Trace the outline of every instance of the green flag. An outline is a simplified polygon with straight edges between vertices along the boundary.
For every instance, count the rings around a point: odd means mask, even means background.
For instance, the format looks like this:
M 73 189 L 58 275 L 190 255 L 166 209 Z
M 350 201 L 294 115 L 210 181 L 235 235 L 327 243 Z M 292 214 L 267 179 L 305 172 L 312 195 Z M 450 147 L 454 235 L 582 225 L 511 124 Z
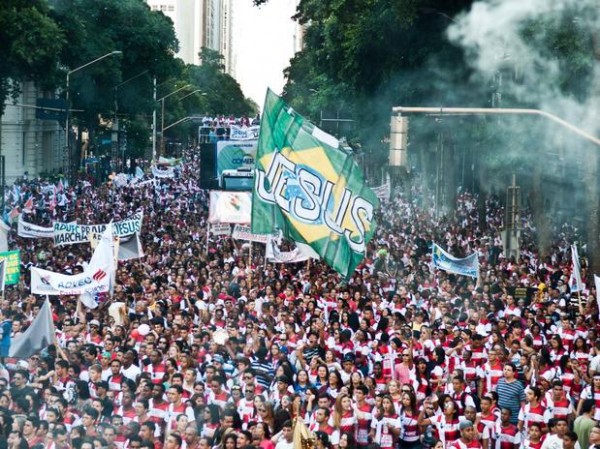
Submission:
M 351 155 L 339 148 L 339 142 L 333 137 L 320 130 L 284 103 L 282 99 L 269 90 L 267 94 L 262 118 L 256 160 L 255 182 L 252 203 L 252 232 L 258 234 L 270 234 L 280 229 L 286 238 L 309 245 L 322 259 L 343 276 L 348 277 L 364 257 L 367 244 L 373 236 L 376 226 L 374 214 L 379 204 L 377 197 L 365 184 L 361 172 Z

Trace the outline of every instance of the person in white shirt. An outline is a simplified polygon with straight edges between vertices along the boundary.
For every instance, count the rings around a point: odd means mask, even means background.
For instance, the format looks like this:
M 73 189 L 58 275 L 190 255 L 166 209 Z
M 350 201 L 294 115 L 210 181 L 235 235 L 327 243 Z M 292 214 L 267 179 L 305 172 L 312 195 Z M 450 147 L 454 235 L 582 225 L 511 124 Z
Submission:
M 292 422 L 288 420 L 284 423 L 280 432 L 273 436 L 271 440 L 275 445 L 276 443 L 275 449 L 293 449 L 294 445 L 293 443 L 293 439 Z

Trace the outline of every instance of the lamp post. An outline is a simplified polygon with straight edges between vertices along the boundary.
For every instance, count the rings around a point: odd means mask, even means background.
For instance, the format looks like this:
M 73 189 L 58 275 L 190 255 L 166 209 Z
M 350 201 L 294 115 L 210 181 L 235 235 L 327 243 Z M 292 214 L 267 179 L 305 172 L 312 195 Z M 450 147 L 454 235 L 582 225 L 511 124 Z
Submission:
M 112 136 L 111 161 L 115 170 L 116 170 L 116 160 L 118 156 L 119 146 L 120 127 L 118 113 L 118 91 L 121 86 L 142 76 L 150 71 L 147 69 L 131 77 L 113 87 L 114 105 L 114 115 L 112 127 Z M 125 149 L 123 149 L 120 171 L 123 171 L 125 166 L 124 153 L 125 155 Z
M 160 149 L 160 153 L 163 154 L 164 152 L 164 137 L 163 133 L 164 129 L 164 115 L 165 103 L 165 99 L 185 89 L 192 87 L 190 84 L 188 84 L 164 96 L 157 100 L 161 102 L 161 132 Z
M 67 155 L 67 177 L 70 181 L 71 162 L 70 139 L 69 125 L 70 113 L 70 76 L 74 73 L 100 61 L 111 56 L 120 55 L 122 54 L 122 51 L 112 51 L 89 62 L 67 72 L 66 77 L 66 113 L 65 136 L 65 143 Z

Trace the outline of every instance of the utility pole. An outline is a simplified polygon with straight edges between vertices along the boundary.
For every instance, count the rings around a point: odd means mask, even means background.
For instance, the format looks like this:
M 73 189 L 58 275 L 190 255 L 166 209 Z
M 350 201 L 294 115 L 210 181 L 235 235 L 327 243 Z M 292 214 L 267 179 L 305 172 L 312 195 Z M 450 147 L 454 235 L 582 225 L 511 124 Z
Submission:
M 504 252 L 507 258 L 514 257 L 517 261 L 519 257 L 519 238 L 520 234 L 519 229 L 519 219 L 520 187 L 516 185 L 516 174 L 513 173 L 512 178 L 512 184 L 507 189 L 507 196 L 505 216 L 505 228 L 503 232 L 504 240 Z
M 156 139 L 157 117 L 156 105 L 157 99 L 157 80 L 155 75 L 153 82 L 153 114 L 152 137 L 152 160 L 156 160 Z

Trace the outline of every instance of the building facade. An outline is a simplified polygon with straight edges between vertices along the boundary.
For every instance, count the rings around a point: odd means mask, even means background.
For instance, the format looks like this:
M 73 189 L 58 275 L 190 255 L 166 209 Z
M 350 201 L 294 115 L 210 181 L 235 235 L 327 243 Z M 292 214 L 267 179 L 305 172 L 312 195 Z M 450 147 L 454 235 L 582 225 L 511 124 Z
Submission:
M 65 151 L 65 135 L 63 125 L 56 120 L 41 120 L 36 118 L 36 100 L 43 95 L 32 82 L 26 82 L 21 87 L 22 92 L 15 102 L 8 100 L 3 114 L 0 121 L 0 154 L 5 157 L 6 183 L 9 185 L 27 172 L 30 178 L 43 174 L 60 173 L 69 161 Z
M 199 54 L 203 46 L 216 51 L 223 55 L 227 74 L 231 71 L 231 31 L 232 15 L 231 0 L 146 0 L 151 10 L 162 12 L 173 21 L 175 31 L 179 44 L 179 51 L 176 56 L 180 58 L 187 64 L 201 65 Z

